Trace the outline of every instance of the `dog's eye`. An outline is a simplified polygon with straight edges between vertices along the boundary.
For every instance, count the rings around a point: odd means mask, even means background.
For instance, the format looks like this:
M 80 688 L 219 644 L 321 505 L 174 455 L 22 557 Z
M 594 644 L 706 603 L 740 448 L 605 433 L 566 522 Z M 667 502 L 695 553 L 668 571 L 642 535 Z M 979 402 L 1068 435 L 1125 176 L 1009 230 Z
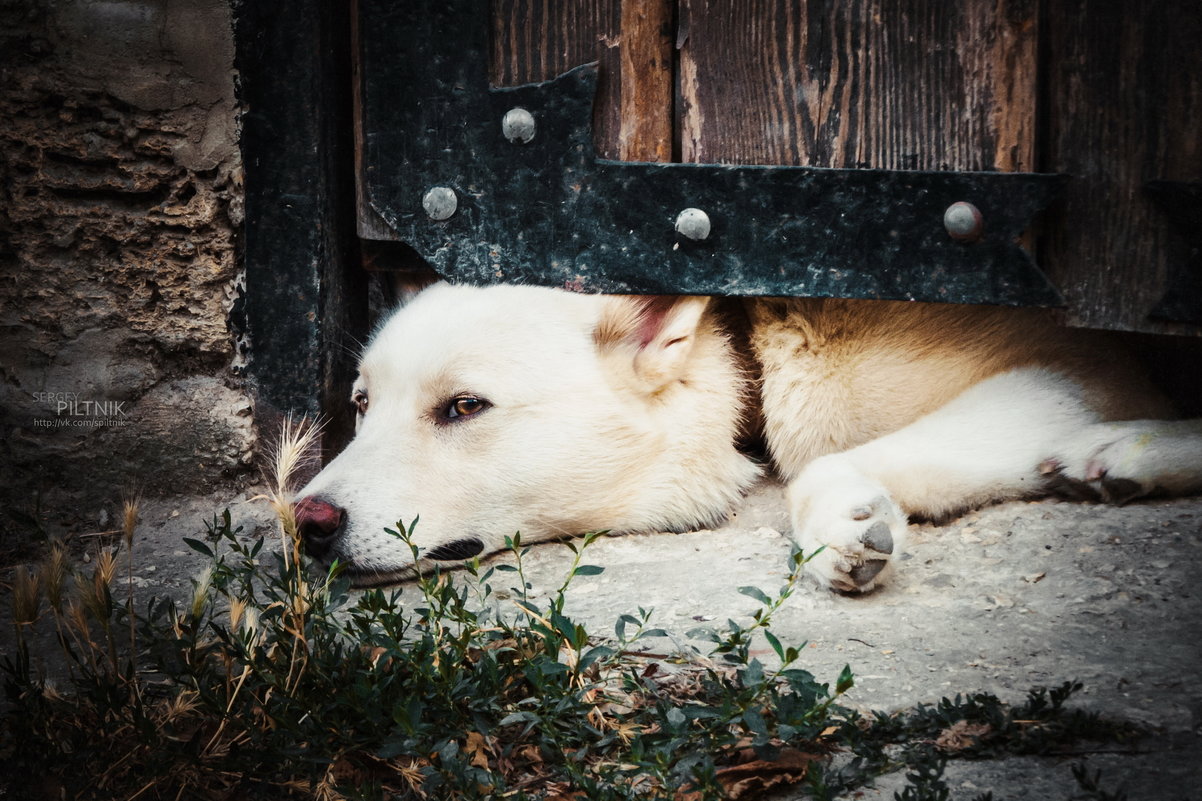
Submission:
M 450 420 L 469 417 L 480 413 L 491 405 L 485 400 L 472 396 L 461 396 L 452 399 L 443 411 L 444 418 Z
M 361 390 L 356 390 L 352 396 L 352 402 L 355 406 L 359 415 L 365 414 L 368 408 L 368 398 L 367 393 Z

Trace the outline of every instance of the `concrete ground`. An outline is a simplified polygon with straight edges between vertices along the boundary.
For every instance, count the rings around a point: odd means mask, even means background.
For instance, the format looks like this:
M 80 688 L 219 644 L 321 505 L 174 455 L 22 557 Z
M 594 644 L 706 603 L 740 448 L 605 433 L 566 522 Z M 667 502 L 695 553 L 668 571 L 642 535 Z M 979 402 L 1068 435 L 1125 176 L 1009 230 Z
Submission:
M 857 683 L 846 699 L 853 708 L 894 710 L 974 691 L 988 691 L 1007 701 L 1021 701 L 1031 687 L 1077 680 L 1085 685 L 1071 703 L 1151 727 L 1159 733 L 1126 753 L 1081 755 L 1072 760 L 1007 759 L 999 762 L 953 763 L 948 775 L 954 798 L 972 798 L 990 789 L 996 798 L 1071 798 L 1078 789 L 1068 763 L 1085 761 L 1112 793 L 1125 783 L 1130 800 L 1202 799 L 1202 596 L 1195 574 L 1202 561 L 1202 499 L 1139 502 L 1123 508 L 1047 501 L 1007 503 L 971 513 L 945 526 L 915 525 L 898 570 L 888 585 L 865 597 L 838 595 L 808 586 L 793 596 L 774 620 L 773 630 L 784 643 L 806 644 L 801 666 L 832 685 L 842 666 L 850 663 Z M 569 592 L 568 612 L 598 631 L 635 606 L 654 607 L 656 624 L 679 633 L 706 621 L 746 620 L 757 604 L 736 590 L 751 584 L 774 596 L 787 572 L 787 523 L 781 487 L 766 484 L 753 494 L 726 527 L 714 531 L 607 538 L 592 545 L 585 561 L 607 568 L 600 576 L 580 580 Z M 527 572 L 537 586 L 554 586 L 569 562 L 566 548 L 550 546 L 531 552 Z M 856 797 L 891 799 L 897 782 L 883 781 L 881 791 Z
M 1202 499 L 1139 502 L 1123 508 L 1052 501 L 1007 503 L 975 512 L 944 526 L 915 525 L 893 580 L 867 597 L 837 595 L 807 584 L 779 611 L 772 629 L 785 644 L 805 645 L 800 666 L 831 685 L 844 665 L 850 663 L 857 683 L 844 701 L 856 708 L 894 710 L 960 693 L 988 691 L 1008 701 L 1021 701 L 1030 687 L 1077 680 L 1086 685 L 1071 703 L 1152 727 L 1158 733 L 1139 744 L 1057 761 L 1027 758 L 975 763 L 953 762 L 948 774 L 954 798 L 970 799 L 989 789 L 995 799 L 1081 797 L 1068 764 L 1084 760 L 1112 793 L 1123 783 L 1131 801 L 1202 798 L 1202 597 L 1194 574 L 1202 563 Z M 601 538 L 586 551 L 585 562 L 605 567 L 602 575 L 577 578 L 569 590 L 566 612 L 596 634 L 611 632 L 618 615 L 653 608 L 652 623 L 674 633 L 672 640 L 647 643 L 656 652 L 687 646 L 684 632 L 703 624 L 748 619 L 757 604 L 737 589 L 751 584 L 774 596 L 786 576 L 789 545 L 782 489 L 768 482 L 755 491 L 726 526 L 713 531 Z M 265 503 L 235 499 L 193 498 L 144 502 L 136 549 L 135 583 L 146 592 L 186 593 L 202 560 L 180 541 L 204 531 L 203 521 L 227 505 L 247 529 L 272 525 Z M 537 594 L 559 587 L 572 559 L 566 546 L 549 544 L 533 547 L 523 566 Z M 901 777 L 894 776 L 856 798 L 891 799 Z M 493 581 L 499 590 L 514 574 L 504 572 Z

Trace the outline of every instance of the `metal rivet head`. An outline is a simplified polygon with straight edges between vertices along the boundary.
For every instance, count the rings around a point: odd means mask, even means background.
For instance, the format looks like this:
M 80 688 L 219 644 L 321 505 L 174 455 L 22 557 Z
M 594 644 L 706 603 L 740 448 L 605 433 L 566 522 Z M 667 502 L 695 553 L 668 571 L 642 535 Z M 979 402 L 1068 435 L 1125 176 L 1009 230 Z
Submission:
M 983 232 L 983 217 L 979 209 L 969 202 L 959 201 L 950 205 L 945 212 L 943 222 L 948 234 L 954 239 L 967 242 L 979 239 Z
M 686 208 L 678 214 L 675 223 L 675 230 L 683 236 L 695 241 L 705 240 L 709 235 L 711 230 L 711 223 L 707 214 L 702 210 L 695 208 Z
M 527 109 L 516 107 L 506 112 L 502 120 L 502 130 L 504 135 L 510 142 L 527 144 L 534 138 L 536 127 L 533 115 Z
M 455 192 L 451 188 L 443 186 L 436 186 L 427 191 L 423 197 L 422 204 L 427 214 L 432 220 L 441 221 L 448 219 L 455 214 L 457 207 L 457 198 Z

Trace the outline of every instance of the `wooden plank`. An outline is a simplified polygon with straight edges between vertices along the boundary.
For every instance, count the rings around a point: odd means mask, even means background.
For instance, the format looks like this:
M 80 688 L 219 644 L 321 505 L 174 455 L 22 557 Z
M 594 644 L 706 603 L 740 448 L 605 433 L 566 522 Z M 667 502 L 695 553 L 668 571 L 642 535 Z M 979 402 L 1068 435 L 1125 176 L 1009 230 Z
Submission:
M 365 240 L 388 240 L 394 237 L 392 230 L 370 205 L 363 179 L 364 138 L 362 105 L 363 83 L 364 77 L 360 57 L 360 26 L 363 22 L 360 16 L 358 0 L 350 0 L 350 23 L 352 62 L 352 83 L 353 123 L 356 217 L 358 236 Z M 364 258 L 364 265 L 368 267 L 368 261 Z
M 620 112 L 618 149 L 620 159 L 626 161 L 671 162 L 674 148 L 673 101 L 675 93 L 674 56 L 675 32 L 673 25 L 674 0 L 628 0 L 621 4 L 620 78 L 619 82 Z
M 246 113 L 242 119 L 242 151 L 246 167 L 245 314 L 255 353 L 249 369 L 256 389 L 256 415 L 263 424 L 289 411 L 326 417 L 321 446 L 328 456 L 353 436 L 354 417 L 346 403 L 356 366 L 344 355 L 365 337 L 366 289 L 362 272 L 357 269 L 353 181 L 352 102 L 346 90 L 352 78 L 348 13 L 336 0 L 301 0 L 282 15 L 275 3 L 258 0 L 239 4 L 236 23 L 237 63 Z
M 620 158 L 619 138 L 620 80 L 621 69 L 618 48 L 620 40 L 620 0 L 496 0 L 493 4 L 493 38 L 490 80 L 494 86 L 510 86 L 549 80 L 579 65 L 599 61 L 598 94 L 594 110 L 594 139 L 598 155 L 608 158 Z
M 1056 216 L 1050 221 L 1040 261 L 1067 299 L 1071 324 L 1151 332 L 1199 332 L 1197 328 L 1151 321 L 1146 317 L 1164 293 L 1171 269 L 1188 262 L 1188 247 L 1141 189 L 1148 180 L 1202 181 L 1202 17 L 1194 0 L 1151 0 L 1139 3 L 1109 3 L 1092 0 L 1069 0 L 1048 16 L 1048 135 L 1043 167 L 1074 176 Z
M 937 0 L 681 0 L 681 148 L 683 161 L 906 169 L 1029 169 L 1034 155 L 1035 75 L 1037 28 L 1034 3 L 1017 0 L 949 4 Z
M 991 91 L 994 98 L 992 127 L 994 131 L 995 153 L 992 167 L 1003 171 L 1024 172 L 1037 171 L 1039 59 L 1039 0 L 997 0 L 994 13 L 995 19 L 990 31 L 993 36 L 993 42 L 987 53 Z

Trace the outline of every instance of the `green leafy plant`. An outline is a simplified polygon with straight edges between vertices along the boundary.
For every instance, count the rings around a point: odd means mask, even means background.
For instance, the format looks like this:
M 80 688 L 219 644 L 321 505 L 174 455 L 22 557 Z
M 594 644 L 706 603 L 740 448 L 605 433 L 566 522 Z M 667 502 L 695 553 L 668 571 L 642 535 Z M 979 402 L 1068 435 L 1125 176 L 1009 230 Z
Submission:
M 717 644 L 712 658 L 675 666 L 634 650 L 640 640 L 665 633 L 649 627 L 650 611 L 620 617 L 610 638 L 596 639 L 566 614 L 565 594 L 571 580 L 601 572 L 580 560 L 592 537 L 568 545 L 576 555 L 562 586 L 543 601 L 533 598 L 521 567 L 526 547 L 516 535 L 510 545 L 516 561 L 484 568 L 473 559 L 463 581 L 439 570 L 416 579 L 409 605 L 402 591 L 351 593 L 337 565 L 314 581 L 289 553 L 266 550 L 263 538 L 243 538 L 226 512 L 187 545 L 210 560 L 185 603 L 153 600 L 142 615 L 112 599 L 116 560 L 111 550 L 102 552 L 89 578 L 75 573 L 76 597 L 51 599 L 60 645 L 71 673 L 69 694 L 33 672 L 26 632 L 40 611 L 27 600 L 40 597 L 35 574 L 18 572 L 17 594 L 27 599 L 17 615 L 18 655 L 4 663 L 9 704 L 3 751 L 16 776 L 53 777 L 71 797 L 213 797 L 252 791 L 259 796 L 480 798 L 509 793 L 516 797 L 645 798 L 724 797 L 723 769 L 756 759 L 777 760 L 782 752 L 821 756 L 821 732 L 831 726 L 834 697 L 807 672 L 791 666 L 799 651 L 769 639 L 782 664 L 770 671 L 749 655 L 752 639 L 792 590 L 802 558 L 777 599 L 747 591 L 763 604 L 749 626 L 704 633 Z M 507 572 L 519 581 L 498 601 L 493 584 Z M 777 772 L 800 779 L 810 761 L 794 759 Z M 418 557 L 411 526 L 393 533 Z M 135 641 L 122 640 L 128 622 L 138 626 Z M 852 686 L 846 670 L 834 695 Z

